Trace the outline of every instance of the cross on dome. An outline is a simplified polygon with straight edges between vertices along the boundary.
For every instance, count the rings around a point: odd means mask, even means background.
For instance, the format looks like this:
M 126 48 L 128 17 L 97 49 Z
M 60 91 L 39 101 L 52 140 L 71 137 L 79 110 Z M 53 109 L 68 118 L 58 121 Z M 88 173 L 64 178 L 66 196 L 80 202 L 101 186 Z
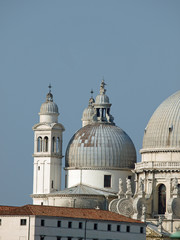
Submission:
M 51 92 L 51 89 L 52 87 L 50 83 L 48 87 L 49 88 L 49 92 L 46 96 L 46 101 L 49 102 L 53 102 L 53 96 Z
M 94 92 L 92 88 L 90 94 L 91 92 L 91 98 L 93 98 L 93 94 Z
M 52 87 L 50 83 L 48 87 L 49 89 L 49 93 L 51 93 L 51 89 Z

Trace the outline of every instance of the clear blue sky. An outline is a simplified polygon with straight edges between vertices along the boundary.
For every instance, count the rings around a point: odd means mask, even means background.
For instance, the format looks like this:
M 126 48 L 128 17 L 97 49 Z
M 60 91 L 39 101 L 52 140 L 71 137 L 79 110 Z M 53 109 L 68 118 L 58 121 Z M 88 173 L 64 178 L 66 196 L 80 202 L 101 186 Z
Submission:
M 48 88 L 48 84 L 51 83 L 55 101 L 59 107 L 60 115 L 59 120 L 65 127 L 63 147 L 64 155 L 67 144 L 74 132 L 80 128 L 82 113 L 88 103 L 91 87 L 94 91 L 94 97 L 98 94 L 101 80 L 103 76 L 107 85 L 107 93 L 112 104 L 111 112 L 115 119 L 115 124 L 126 131 L 133 141 L 138 153 L 141 148 L 144 130 L 153 112 L 163 100 L 180 88 L 180 1 L 176 0 L 96 0 L 33 0 L 29 1 L 23 0 L 0 0 L 0 70 L 1 92 L 1 114 L 0 121 L 1 131 L 0 144 L 1 154 L 0 160 L 1 164 L 0 171 L 0 204 L 7 205 L 21 205 L 33 202 L 29 196 L 32 192 L 33 178 L 33 135 L 32 126 L 39 121 L 38 113 L 41 105 L 44 101 Z M 140 154 L 137 159 L 140 161 Z

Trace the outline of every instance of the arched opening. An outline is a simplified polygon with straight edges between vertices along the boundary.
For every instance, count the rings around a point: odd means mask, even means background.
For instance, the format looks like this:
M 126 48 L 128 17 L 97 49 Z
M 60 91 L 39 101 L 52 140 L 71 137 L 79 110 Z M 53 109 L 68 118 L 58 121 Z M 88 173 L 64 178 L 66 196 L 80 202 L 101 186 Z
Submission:
M 56 144 L 56 152 L 59 153 L 60 151 L 60 141 L 59 137 L 57 137 Z
M 165 214 L 166 210 L 166 188 L 164 184 L 162 184 L 159 186 L 158 193 L 158 214 Z
M 56 142 L 56 140 L 54 136 L 52 139 L 52 152 L 55 152 Z
M 180 193 L 180 184 L 178 184 L 178 196 Z
M 44 137 L 44 152 L 48 152 L 48 137 L 46 137 L 48 136 Z
M 37 144 L 37 152 L 42 152 L 42 137 L 38 137 Z
M 100 117 L 100 110 L 101 109 L 97 108 L 97 117 Z

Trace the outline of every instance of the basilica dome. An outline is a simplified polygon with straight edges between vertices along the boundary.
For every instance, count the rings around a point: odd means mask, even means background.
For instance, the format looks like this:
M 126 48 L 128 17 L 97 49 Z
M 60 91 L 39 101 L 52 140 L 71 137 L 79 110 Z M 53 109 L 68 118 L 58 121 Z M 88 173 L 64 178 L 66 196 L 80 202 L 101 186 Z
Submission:
M 180 150 L 180 91 L 179 91 L 167 98 L 157 109 L 152 116 L 145 130 L 143 141 L 143 149 L 140 151 L 151 149 L 155 150 L 178 149 Z
M 70 141 L 66 153 L 66 163 L 65 161 L 66 168 L 82 168 L 107 169 L 130 168 L 134 168 L 134 164 L 136 161 L 136 151 L 133 143 L 127 134 L 121 129 L 113 124 L 94 122 L 96 123 L 89 124 L 77 131 Z

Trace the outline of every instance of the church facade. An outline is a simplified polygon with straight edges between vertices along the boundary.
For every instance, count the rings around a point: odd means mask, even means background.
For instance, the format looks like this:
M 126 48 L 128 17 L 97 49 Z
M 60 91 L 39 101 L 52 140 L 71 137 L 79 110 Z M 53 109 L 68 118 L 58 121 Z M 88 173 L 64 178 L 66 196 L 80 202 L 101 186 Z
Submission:
M 58 122 L 58 106 L 54 103 L 51 91 L 47 94 L 46 100 L 42 105 L 40 109 L 40 122 L 33 127 L 34 133 L 34 163 L 33 204 L 81 208 L 99 208 L 105 210 L 109 210 L 138 220 L 151 222 L 153 224 L 157 225 L 160 232 L 173 232 L 180 228 L 180 199 L 179 195 L 180 183 L 180 91 L 174 94 L 164 101 L 157 109 L 150 120 L 144 132 L 143 145 L 141 152 L 142 159 L 140 163 L 136 163 L 136 151 L 133 143 L 129 136 L 120 128 L 115 125 L 114 118 L 110 113 L 111 105 L 109 98 L 106 94 L 105 84 L 102 80 L 100 88 L 100 92 L 96 99 L 90 98 L 88 107 L 84 110 L 82 118 L 82 128 L 77 131 L 70 140 L 66 150 L 65 159 L 65 189 L 61 191 L 62 149 L 63 131 L 65 130 L 62 124 Z

